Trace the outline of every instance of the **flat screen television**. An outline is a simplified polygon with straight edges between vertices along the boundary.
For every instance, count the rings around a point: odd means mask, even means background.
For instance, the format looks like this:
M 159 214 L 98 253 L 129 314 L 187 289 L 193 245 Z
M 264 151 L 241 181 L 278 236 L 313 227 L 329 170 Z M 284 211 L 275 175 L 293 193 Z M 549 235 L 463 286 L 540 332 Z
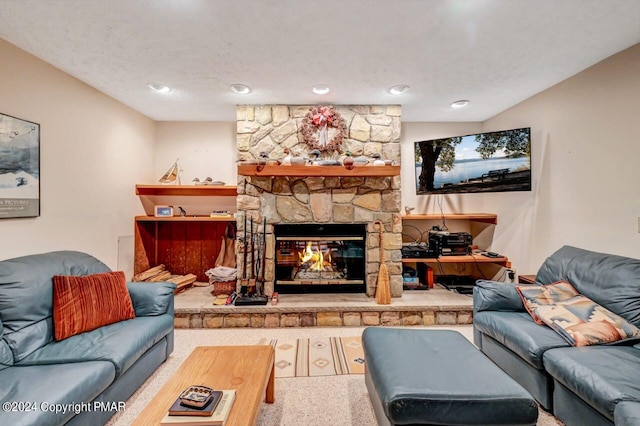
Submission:
M 530 127 L 507 130 L 415 142 L 415 157 L 416 191 L 417 195 L 426 194 L 477 193 L 490 192 L 531 191 L 531 148 Z

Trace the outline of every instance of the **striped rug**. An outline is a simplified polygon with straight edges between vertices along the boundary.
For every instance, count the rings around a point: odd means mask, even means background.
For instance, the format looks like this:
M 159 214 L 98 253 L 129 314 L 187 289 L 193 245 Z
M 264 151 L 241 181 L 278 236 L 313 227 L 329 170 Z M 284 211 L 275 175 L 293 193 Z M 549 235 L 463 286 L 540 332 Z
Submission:
M 360 336 L 354 337 L 319 337 L 308 339 L 281 339 L 275 340 L 261 339 L 258 344 L 269 344 L 275 348 L 275 377 L 309 377 L 354 374 L 364 374 L 364 358 Z

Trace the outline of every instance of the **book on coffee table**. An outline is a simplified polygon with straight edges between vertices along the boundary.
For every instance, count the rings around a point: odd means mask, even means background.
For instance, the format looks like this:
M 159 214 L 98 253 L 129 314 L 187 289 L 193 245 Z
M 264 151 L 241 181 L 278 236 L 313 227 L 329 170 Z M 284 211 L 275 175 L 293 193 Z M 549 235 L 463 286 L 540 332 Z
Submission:
M 224 426 L 232 407 L 236 394 L 236 390 L 222 390 L 222 395 L 213 413 L 209 416 L 175 415 L 166 414 L 161 421 L 161 425 L 166 426 Z

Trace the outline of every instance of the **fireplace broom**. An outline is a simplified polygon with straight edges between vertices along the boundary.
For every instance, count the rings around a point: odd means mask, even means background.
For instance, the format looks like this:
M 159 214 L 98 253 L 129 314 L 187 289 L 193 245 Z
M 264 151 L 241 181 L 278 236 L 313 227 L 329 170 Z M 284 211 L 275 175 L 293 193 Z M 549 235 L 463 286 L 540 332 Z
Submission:
M 379 229 L 380 260 L 380 264 L 375 295 L 377 304 L 391 304 L 390 286 L 390 282 L 385 259 L 384 250 L 384 224 L 380 221 L 373 222 L 378 225 Z

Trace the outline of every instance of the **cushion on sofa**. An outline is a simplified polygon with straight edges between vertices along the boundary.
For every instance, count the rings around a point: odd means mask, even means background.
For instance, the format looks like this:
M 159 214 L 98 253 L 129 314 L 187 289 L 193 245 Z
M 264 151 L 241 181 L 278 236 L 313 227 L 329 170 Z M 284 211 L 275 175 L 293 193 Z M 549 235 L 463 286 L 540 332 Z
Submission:
M 474 317 L 474 328 L 491 337 L 517 354 L 525 361 L 537 369 L 543 369 L 543 353 L 551 348 L 568 347 L 569 343 L 548 327 L 536 324 L 526 312 L 517 313 L 511 312 L 493 312 L 489 311 L 477 313 Z
M 549 283 L 561 280 L 566 280 L 572 283 L 578 292 L 640 327 L 640 264 L 640 260 L 616 255 L 598 253 L 570 246 L 564 246 L 547 258 L 539 270 L 536 278 L 536 282 Z
M 524 306 L 537 324 L 541 324 L 545 323 L 536 315 L 535 310 L 542 305 L 549 305 L 566 300 L 579 294 L 576 290 L 568 281 L 560 281 L 546 285 L 538 285 L 516 286 L 516 289 L 522 300 Z
M 81 276 L 53 276 L 53 312 L 55 339 L 62 340 L 74 335 L 93 330 L 102 326 L 125 320 L 135 318 L 132 302 L 127 287 L 124 272 L 117 271 Z
M 549 374 L 566 387 L 608 418 L 613 418 L 616 404 L 621 401 L 628 400 L 640 401 L 640 374 L 637 369 L 640 364 L 640 351 L 630 346 L 591 346 L 576 348 L 560 348 L 547 351 L 544 355 L 544 365 Z
M 640 329 L 628 322 L 623 318 L 615 314 L 584 296 L 579 295 L 569 299 L 552 304 L 538 306 L 534 311 L 537 317 L 563 337 L 573 346 L 585 346 L 615 342 L 640 337 Z
M 53 342 L 38 350 L 22 360 L 18 366 L 69 363 L 87 361 L 110 361 L 115 367 L 117 378 L 121 375 L 150 348 L 167 335 L 173 328 L 173 316 L 169 315 L 150 317 L 141 317 L 101 327 L 95 330 L 73 336 L 61 341 Z
M 4 330 L 3 337 L 11 349 L 15 362 L 53 340 L 52 302 L 53 298 L 52 276 L 57 275 L 86 275 L 111 271 L 106 265 L 88 254 L 71 251 L 59 251 L 42 254 L 31 255 L 0 261 L 0 316 L 3 322 Z
M 76 413 L 68 409 L 66 413 L 52 411 L 51 407 L 55 404 L 73 404 L 78 410 L 80 403 L 93 400 L 113 382 L 115 375 L 115 370 L 112 363 L 100 361 L 67 364 L 20 367 L 16 366 L 0 371 L 0 400 L 4 402 L 36 402 L 35 410 L 5 411 L 0 411 L 0 424 L 16 426 L 27 425 L 45 425 L 64 424 L 72 418 Z
M 154 284 L 135 282 L 128 282 L 127 286 L 133 305 L 136 317 L 145 316 L 153 316 L 165 314 L 170 305 L 173 300 L 176 285 L 172 283 L 152 283 Z
M 514 284 L 487 280 L 477 280 L 473 290 L 473 304 L 475 312 L 488 311 L 521 312 L 525 309 L 521 298 Z

